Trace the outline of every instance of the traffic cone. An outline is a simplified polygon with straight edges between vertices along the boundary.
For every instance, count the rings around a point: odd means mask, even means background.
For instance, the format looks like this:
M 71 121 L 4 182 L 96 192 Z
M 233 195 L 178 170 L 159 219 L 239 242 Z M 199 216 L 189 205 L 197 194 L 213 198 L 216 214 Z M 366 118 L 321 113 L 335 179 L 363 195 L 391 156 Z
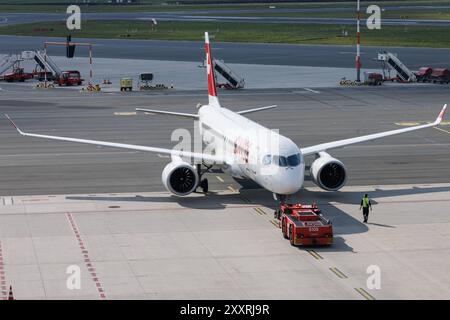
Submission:
M 8 300 L 15 300 L 13 295 L 12 286 L 10 285 L 9 293 L 8 296 Z

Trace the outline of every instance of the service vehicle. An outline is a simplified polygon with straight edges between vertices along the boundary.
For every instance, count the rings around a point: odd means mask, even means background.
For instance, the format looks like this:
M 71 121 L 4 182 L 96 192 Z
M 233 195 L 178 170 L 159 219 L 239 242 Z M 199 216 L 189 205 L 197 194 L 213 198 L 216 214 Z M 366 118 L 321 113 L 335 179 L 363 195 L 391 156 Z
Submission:
M 120 81 L 120 91 L 132 91 L 133 86 L 133 82 L 132 78 L 126 77 L 128 78 L 122 78 Z
M 307 205 L 296 203 L 298 204 L 281 204 L 279 211 L 281 214 L 280 221 L 282 233 L 285 238 L 290 240 L 291 245 L 295 246 L 300 245 L 331 245 L 333 242 L 333 230 L 331 221 L 325 218 L 316 204 Z
M 75 70 L 71 70 L 69 71 L 62 71 L 58 78 L 55 80 L 55 84 L 58 84 L 58 86 L 64 86 L 62 85 L 69 86 L 77 86 L 81 85 L 84 80 L 85 79 L 82 79 L 79 71 Z
M 431 74 L 431 79 L 433 82 L 434 83 L 450 83 L 450 70 L 443 68 L 434 68 Z
M 422 67 L 418 70 L 420 71 L 415 72 L 417 82 L 430 82 L 431 80 L 431 75 L 433 71 L 434 70 L 430 67 Z
M 370 73 L 365 73 L 365 84 L 370 85 L 381 85 L 383 82 L 383 75 L 379 73 L 372 72 Z
M 24 72 L 24 69 L 22 68 L 16 68 L 11 72 L 7 73 L 3 76 L 3 80 L 9 82 L 23 82 L 26 80 L 31 79 L 33 78 L 33 74 Z

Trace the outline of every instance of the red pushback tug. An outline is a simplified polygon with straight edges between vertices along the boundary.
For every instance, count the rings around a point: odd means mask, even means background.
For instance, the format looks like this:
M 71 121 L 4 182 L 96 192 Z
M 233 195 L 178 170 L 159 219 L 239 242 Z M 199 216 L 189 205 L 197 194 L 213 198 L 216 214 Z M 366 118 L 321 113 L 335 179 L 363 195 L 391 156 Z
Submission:
M 291 245 L 331 245 L 333 242 L 333 231 L 331 222 L 323 217 L 320 211 L 315 203 L 310 205 L 296 204 L 281 204 L 279 214 L 281 214 L 280 219 L 281 227 L 283 235 L 285 238 L 290 240 Z

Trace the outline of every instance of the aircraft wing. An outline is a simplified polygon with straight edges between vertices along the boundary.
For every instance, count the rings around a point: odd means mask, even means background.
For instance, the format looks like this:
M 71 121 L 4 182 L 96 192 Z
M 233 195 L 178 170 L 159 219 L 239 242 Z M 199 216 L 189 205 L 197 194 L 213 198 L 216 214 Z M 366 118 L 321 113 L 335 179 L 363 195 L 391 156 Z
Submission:
M 5 114 L 5 116 L 11 123 L 21 135 L 25 136 L 48 139 L 81 143 L 102 146 L 135 150 L 140 151 L 157 153 L 170 155 L 173 157 L 180 157 L 193 158 L 199 160 L 205 160 L 210 162 L 221 163 L 228 163 L 226 160 L 218 156 L 208 154 L 198 153 L 169 149 L 136 145 L 127 144 L 110 142 L 93 140 L 82 139 L 65 137 L 39 134 L 27 133 L 19 129 L 9 116 Z
M 440 124 L 444 116 L 447 105 L 444 105 L 436 120 L 432 123 L 394 130 L 373 134 L 347 139 L 341 140 L 320 144 L 313 146 L 302 148 L 301 151 L 304 155 L 318 154 L 317 153 L 331 149 L 343 147 L 354 144 L 358 143 L 377 139 L 389 136 L 408 132 L 436 126 Z
M 242 115 L 247 114 L 264 110 L 275 108 L 278 106 L 276 105 L 270 105 L 272 106 L 268 106 L 256 108 L 245 110 L 235 112 L 239 114 Z
M 146 113 L 161 114 L 166 115 L 170 115 L 188 118 L 194 119 L 198 119 L 199 117 L 199 116 L 195 114 L 183 113 L 167 111 L 158 110 L 150 109 L 137 108 L 134 110 Z

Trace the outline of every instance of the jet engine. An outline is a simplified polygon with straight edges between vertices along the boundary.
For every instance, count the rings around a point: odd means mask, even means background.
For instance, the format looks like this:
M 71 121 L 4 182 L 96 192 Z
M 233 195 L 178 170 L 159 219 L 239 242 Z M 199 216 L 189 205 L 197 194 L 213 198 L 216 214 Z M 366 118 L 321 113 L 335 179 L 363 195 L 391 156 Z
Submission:
M 178 196 L 184 196 L 189 194 L 194 191 L 197 187 L 199 183 L 199 176 L 197 171 L 191 164 L 181 161 L 173 161 L 166 165 L 162 173 L 162 181 L 165 188 L 170 192 Z
M 342 162 L 332 157 L 328 154 L 324 152 L 320 152 L 318 157 L 312 164 L 310 168 L 310 174 L 315 184 L 316 184 L 321 188 L 328 191 L 337 191 L 345 185 L 347 175 L 345 167 Z

